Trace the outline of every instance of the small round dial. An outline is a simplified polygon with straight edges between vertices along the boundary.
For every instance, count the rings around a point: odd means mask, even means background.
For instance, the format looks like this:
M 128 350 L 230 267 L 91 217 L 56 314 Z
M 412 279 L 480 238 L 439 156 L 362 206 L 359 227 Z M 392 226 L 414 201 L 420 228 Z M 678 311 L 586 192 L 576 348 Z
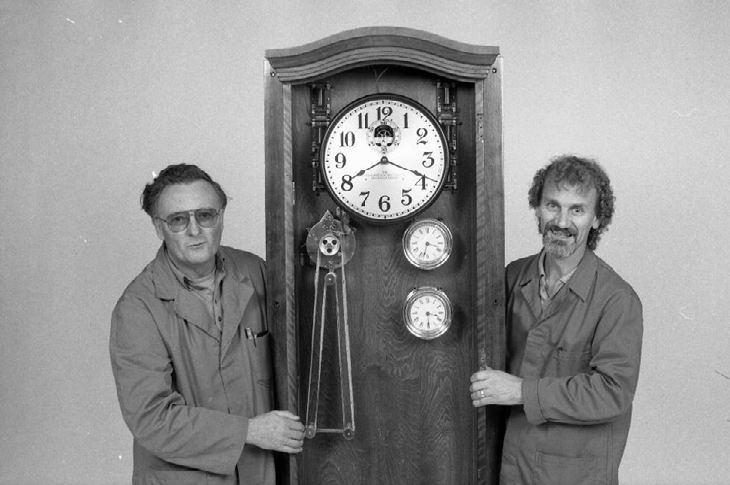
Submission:
M 404 319 L 408 330 L 415 336 L 425 340 L 430 340 L 440 336 L 447 331 L 451 324 L 452 316 L 452 308 L 450 300 L 444 292 L 437 288 L 425 286 L 412 290 L 407 297 L 404 308 Z
M 414 222 L 404 233 L 402 244 L 405 256 L 415 267 L 425 270 L 431 270 L 439 267 L 449 258 L 453 245 L 452 234 L 446 225 L 436 219 L 425 219 Z
M 410 218 L 425 209 L 438 197 L 446 180 L 449 164 L 449 154 L 444 134 L 436 118 L 424 107 L 409 98 L 393 94 L 378 94 L 361 98 L 340 111 L 333 120 L 324 136 L 321 152 L 321 172 L 329 193 L 335 201 L 355 216 L 366 220 L 388 222 Z

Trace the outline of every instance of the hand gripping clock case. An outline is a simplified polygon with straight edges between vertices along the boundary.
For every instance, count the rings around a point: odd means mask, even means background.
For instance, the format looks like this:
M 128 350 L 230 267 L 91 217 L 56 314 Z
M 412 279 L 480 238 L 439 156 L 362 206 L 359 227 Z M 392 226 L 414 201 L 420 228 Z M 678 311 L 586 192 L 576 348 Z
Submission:
M 409 28 L 373 27 L 346 31 L 303 46 L 266 50 L 264 66 L 265 106 L 268 309 L 274 340 L 277 406 L 299 415 L 307 428 L 303 453 L 280 457 L 278 479 L 280 484 L 405 484 L 444 485 L 497 484 L 503 419 L 498 410 L 471 407 L 469 376 L 483 366 L 504 369 L 504 222 L 503 217 L 501 61 L 498 47 L 470 45 Z

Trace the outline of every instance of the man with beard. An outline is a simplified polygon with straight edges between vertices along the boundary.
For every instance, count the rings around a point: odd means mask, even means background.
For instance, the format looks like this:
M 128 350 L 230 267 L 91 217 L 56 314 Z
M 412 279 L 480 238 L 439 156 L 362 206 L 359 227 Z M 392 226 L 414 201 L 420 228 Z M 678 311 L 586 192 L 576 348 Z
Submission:
M 614 212 L 614 196 L 607 174 L 594 160 L 562 155 L 536 173 L 529 194 L 529 205 L 535 211 L 544 247 L 540 253 L 511 263 L 506 269 L 507 301 L 507 372 L 487 368 L 472 375 L 470 390 L 474 406 L 497 405 L 510 406 L 502 458 L 500 482 L 506 484 L 576 485 L 581 484 L 618 484 L 618 467 L 625 448 L 630 425 L 632 404 L 638 380 L 643 326 L 641 302 L 629 284 L 594 253 L 599 239 L 610 223 Z

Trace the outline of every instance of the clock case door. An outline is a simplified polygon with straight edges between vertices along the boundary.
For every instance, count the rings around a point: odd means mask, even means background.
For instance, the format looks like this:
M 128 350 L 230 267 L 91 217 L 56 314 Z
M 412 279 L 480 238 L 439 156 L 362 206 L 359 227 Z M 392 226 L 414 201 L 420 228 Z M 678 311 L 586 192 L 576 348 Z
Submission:
M 421 31 L 393 28 L 366 28 L 345 32 L 302 47 L 265 51 L 266 222 L 268 275 L 268 310 L 273 336 L 278 409 L 288 409 L 305 419 L 309 387 L 316 272 L 306 249 L 307 233 L 328 210 L 337 217 L 342 214 L 325 189 L 315 190 L 317 179 L 313 138 L 313 86 L 328 85 L 329 120 L 354 100 L 376 93 L 391 93 L 410 97 L 437 115 L 439 83 L 450 83 L 457 106 L 455 189 L 447 186 L 428 209 L 409 220 L 379 225 L 352 217 L 348 224 L 355 230 L 356 250 L 345 268 L 355 430 L 354 438 L 347 440 L 339 433 L 320 433 L 305 442 L 302 454 L 279 457 L 279 484 L 497 484 L 503 419 L 499 408 L 473 408 L 468 390 L 470 375 L 482 366 L 504 369 L 504 241 L 501 113 L 501 59 L 497 48 L 462 44 Z M 453 323 L 447 332 L 433 340 L 422 340 L 409 333 L 403 320 L 403 306 L 409 292 L 424 285 L 443 289 L 453 304 Z M 414 267 L 403 254 L 401 238 L 412 221 L 432 217 L 445 223 L 453 233 L 453 253 L 443 265 L 429 272 Z M 319 397 L 318 428 L 343 428 L 342 394 L 335 309 L 332 303 L 327 310 Z

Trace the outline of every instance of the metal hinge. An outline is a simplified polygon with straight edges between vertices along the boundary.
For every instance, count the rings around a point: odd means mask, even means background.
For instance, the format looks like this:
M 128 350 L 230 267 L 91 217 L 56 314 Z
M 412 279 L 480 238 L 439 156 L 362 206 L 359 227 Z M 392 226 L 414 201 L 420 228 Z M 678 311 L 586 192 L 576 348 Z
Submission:
M 449 171 L 445 187 L 450 188 L 454 193 L 457 189 L 457 170 L 458 164 L 457 141 L 457 126 L 462 123 L 458 118 L 457 97 L 456 86 L 455 82 L 437 81 L 437 117 L 446 137 L 449 152 L 450 164 Z
M 311 157 L 312 179 L 312 191 L 317 192 L 324 189 L 324 185 L 322 182 L 320 170 L 320 153 L 324 135 L 330 122 L 331 108 L 331 102 L 330 95 L 331 83 L 322 82 L 320 83 L 310 83 L 310 98 L 311 106 L 309 123 L 311 127 Z

